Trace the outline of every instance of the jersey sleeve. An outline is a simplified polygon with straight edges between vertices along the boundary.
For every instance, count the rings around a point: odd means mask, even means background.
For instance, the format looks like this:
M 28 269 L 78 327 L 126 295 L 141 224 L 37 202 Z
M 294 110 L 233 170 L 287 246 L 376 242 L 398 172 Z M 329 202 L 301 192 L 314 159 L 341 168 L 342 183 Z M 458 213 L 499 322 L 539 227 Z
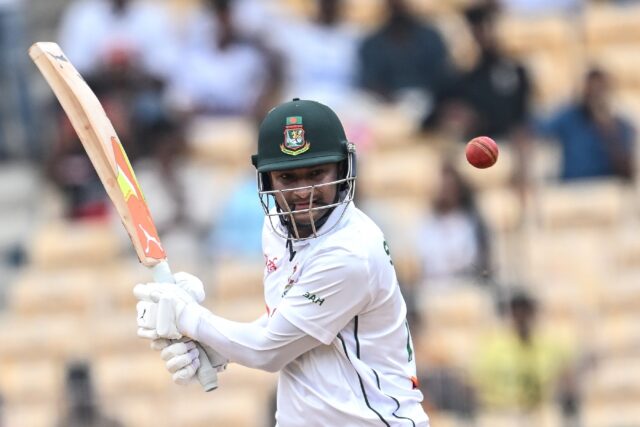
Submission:
M 320 252 L 312 261 L 304 266 L 298 279 L 278 305 L 277 310 L 286 319 L 301 330 L 325 344 L 330 344 L 337 335 L 370 301 L 372 292 L 370 288 L 368 269 L 366 260 L 343 249 Z
M 280 370 L 287 364 L 302 354 L 307 352 L 320 345 L 319 341 L 293 325 L 278 312 L 269 317 L 265 315 L 253 322 L 249 323 L 235 322 L 215 315 L 200 305 L 183 310 L 179 320 L 180 330 L 185 334 L 213 348 L 222 355 L 231 361 L 249 367 L 274 372 Z

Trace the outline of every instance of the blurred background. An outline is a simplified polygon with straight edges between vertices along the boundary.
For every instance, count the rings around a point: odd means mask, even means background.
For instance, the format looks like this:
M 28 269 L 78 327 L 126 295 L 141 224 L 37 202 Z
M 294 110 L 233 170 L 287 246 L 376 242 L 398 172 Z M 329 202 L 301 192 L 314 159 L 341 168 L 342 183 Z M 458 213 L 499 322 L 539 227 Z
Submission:
M 220 389 L 206 395 L 196 383 L 186 388 L 173 385 L 158 354 L 135 336 L 133 284 L 152 279 L 137 259 L 69 123 L 26 52 L 33 41 L 57 41 L 98 95 L 133 162 L 174 269 L 198 274 L 206 284 L 208 308 L 231 319 L 248 322 L 263 314 L 261 232 L 262 217 L 250 155 L 255 149 L 257 124 L 271 106 L 294 97 L 315 99 L 334 107 L 359 151 L 357 205 L 377 221 L 386 235 L 409 310 L 424 405 L 435 426 L 640 426 L 640 254 L 636 135 L 640 117 L 640 2 L 567 0 L 95 0 L 0 0 L 0 289 L 0 427 L 81 426 L 272 426 L 276 376 L 233 365 L 220 378 Z M 501 157 L 492 169 L 473 169 L 464 159 L 465 142 L 481 134 L 497 140 Z

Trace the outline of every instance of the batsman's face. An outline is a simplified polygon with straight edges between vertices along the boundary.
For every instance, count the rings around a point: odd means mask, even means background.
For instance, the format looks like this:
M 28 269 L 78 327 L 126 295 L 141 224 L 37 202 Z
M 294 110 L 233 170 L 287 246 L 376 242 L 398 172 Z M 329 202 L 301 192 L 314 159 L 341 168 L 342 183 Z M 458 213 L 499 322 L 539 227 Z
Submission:
M 283 211 L 288 212 L 294 212 L 293 216 L 298 226 L 310 226 L 312 221 L 318 221 L 328 210 L 320 207 L 335 203 L 337 193 L 337 184 L 328 184 L 338 179 L 338 163 L 331 163 L 310 167 L 270 172 L 271 185 L 273 190 L 279 190 L 276 196 L 276 200 Z

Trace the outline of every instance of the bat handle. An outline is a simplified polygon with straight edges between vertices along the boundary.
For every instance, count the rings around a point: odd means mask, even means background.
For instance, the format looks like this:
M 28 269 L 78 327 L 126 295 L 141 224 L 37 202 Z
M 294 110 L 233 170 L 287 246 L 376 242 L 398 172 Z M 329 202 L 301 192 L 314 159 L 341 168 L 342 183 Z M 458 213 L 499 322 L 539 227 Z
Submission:
M 207 354 L 199 343 L 194 340 L 195 343 L 199 351 L 199 356 L 200 366 L 197 371 L 196 375 L 203 389 L 207 392 L 215 390 L 218 386 L 217 369 L 212 366 Z M 167 261 L 162 261 L 151 268 L 152 269 L 155 282 L 166 283 L 175 283 L 171 270 Z

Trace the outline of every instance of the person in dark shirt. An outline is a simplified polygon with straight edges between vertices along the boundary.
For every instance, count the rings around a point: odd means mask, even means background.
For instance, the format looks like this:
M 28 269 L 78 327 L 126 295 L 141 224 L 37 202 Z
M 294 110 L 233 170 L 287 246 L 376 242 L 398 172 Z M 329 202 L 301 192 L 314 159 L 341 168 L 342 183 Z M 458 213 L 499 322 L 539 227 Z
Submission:
M 392 102 L 403 90 L 421 90 L 431 97 L 443 84 L 450 70 L 448 52 L 444 40 L 436 29 L 414 17 L 404 0 L 387 0 L 388 19 L 380 28 L 364 39 L 359 51 L 360 67 L 360 83 L 363 88 L 379 95 Z
M 560 179 L 565 181 L 588 178 L 616 176 L 630 181 L 634 178 L 633 147 L 636 132 L 630 123 L 612 112 L 610 100 L 611 86 L 610 79 L 604 71 L 594 68 L 587 72 L 585 79 L 583 93 L 580 99 L 562 109 L 547 121 L 539 124 L 538 129 L 543 136 L 550 137 L 558 142 L 561 148 L 562 157 Z
M 464 16 L 474 39 L 478 53 L 478 60 L 470 70 L 463 72 L 455 78 L 437 101 L 435 111 L 425 121 L 425 128 L 446 126 L 446 123 L 456 123 L 456 132 L 466 139 L 479 135 L 488 135 L 492 137 L 510 140 L 520 138 L 529 115 L 530 85 L 528 74 L 524 66 L 502 52 L 497 38 L 495 21 L 499 10 L 494 3 L 489 1 L 471 6 L 464 11 Z
M 67 408 L 65 413 L 56 424 L 57 427 L 123 427 L 121 423 L 103 414 L 99 407 L 95 394 L 89 365 L 85 362 L 81 361 L 71 363 L 67 368 L 66 377 L 66 397 Z

